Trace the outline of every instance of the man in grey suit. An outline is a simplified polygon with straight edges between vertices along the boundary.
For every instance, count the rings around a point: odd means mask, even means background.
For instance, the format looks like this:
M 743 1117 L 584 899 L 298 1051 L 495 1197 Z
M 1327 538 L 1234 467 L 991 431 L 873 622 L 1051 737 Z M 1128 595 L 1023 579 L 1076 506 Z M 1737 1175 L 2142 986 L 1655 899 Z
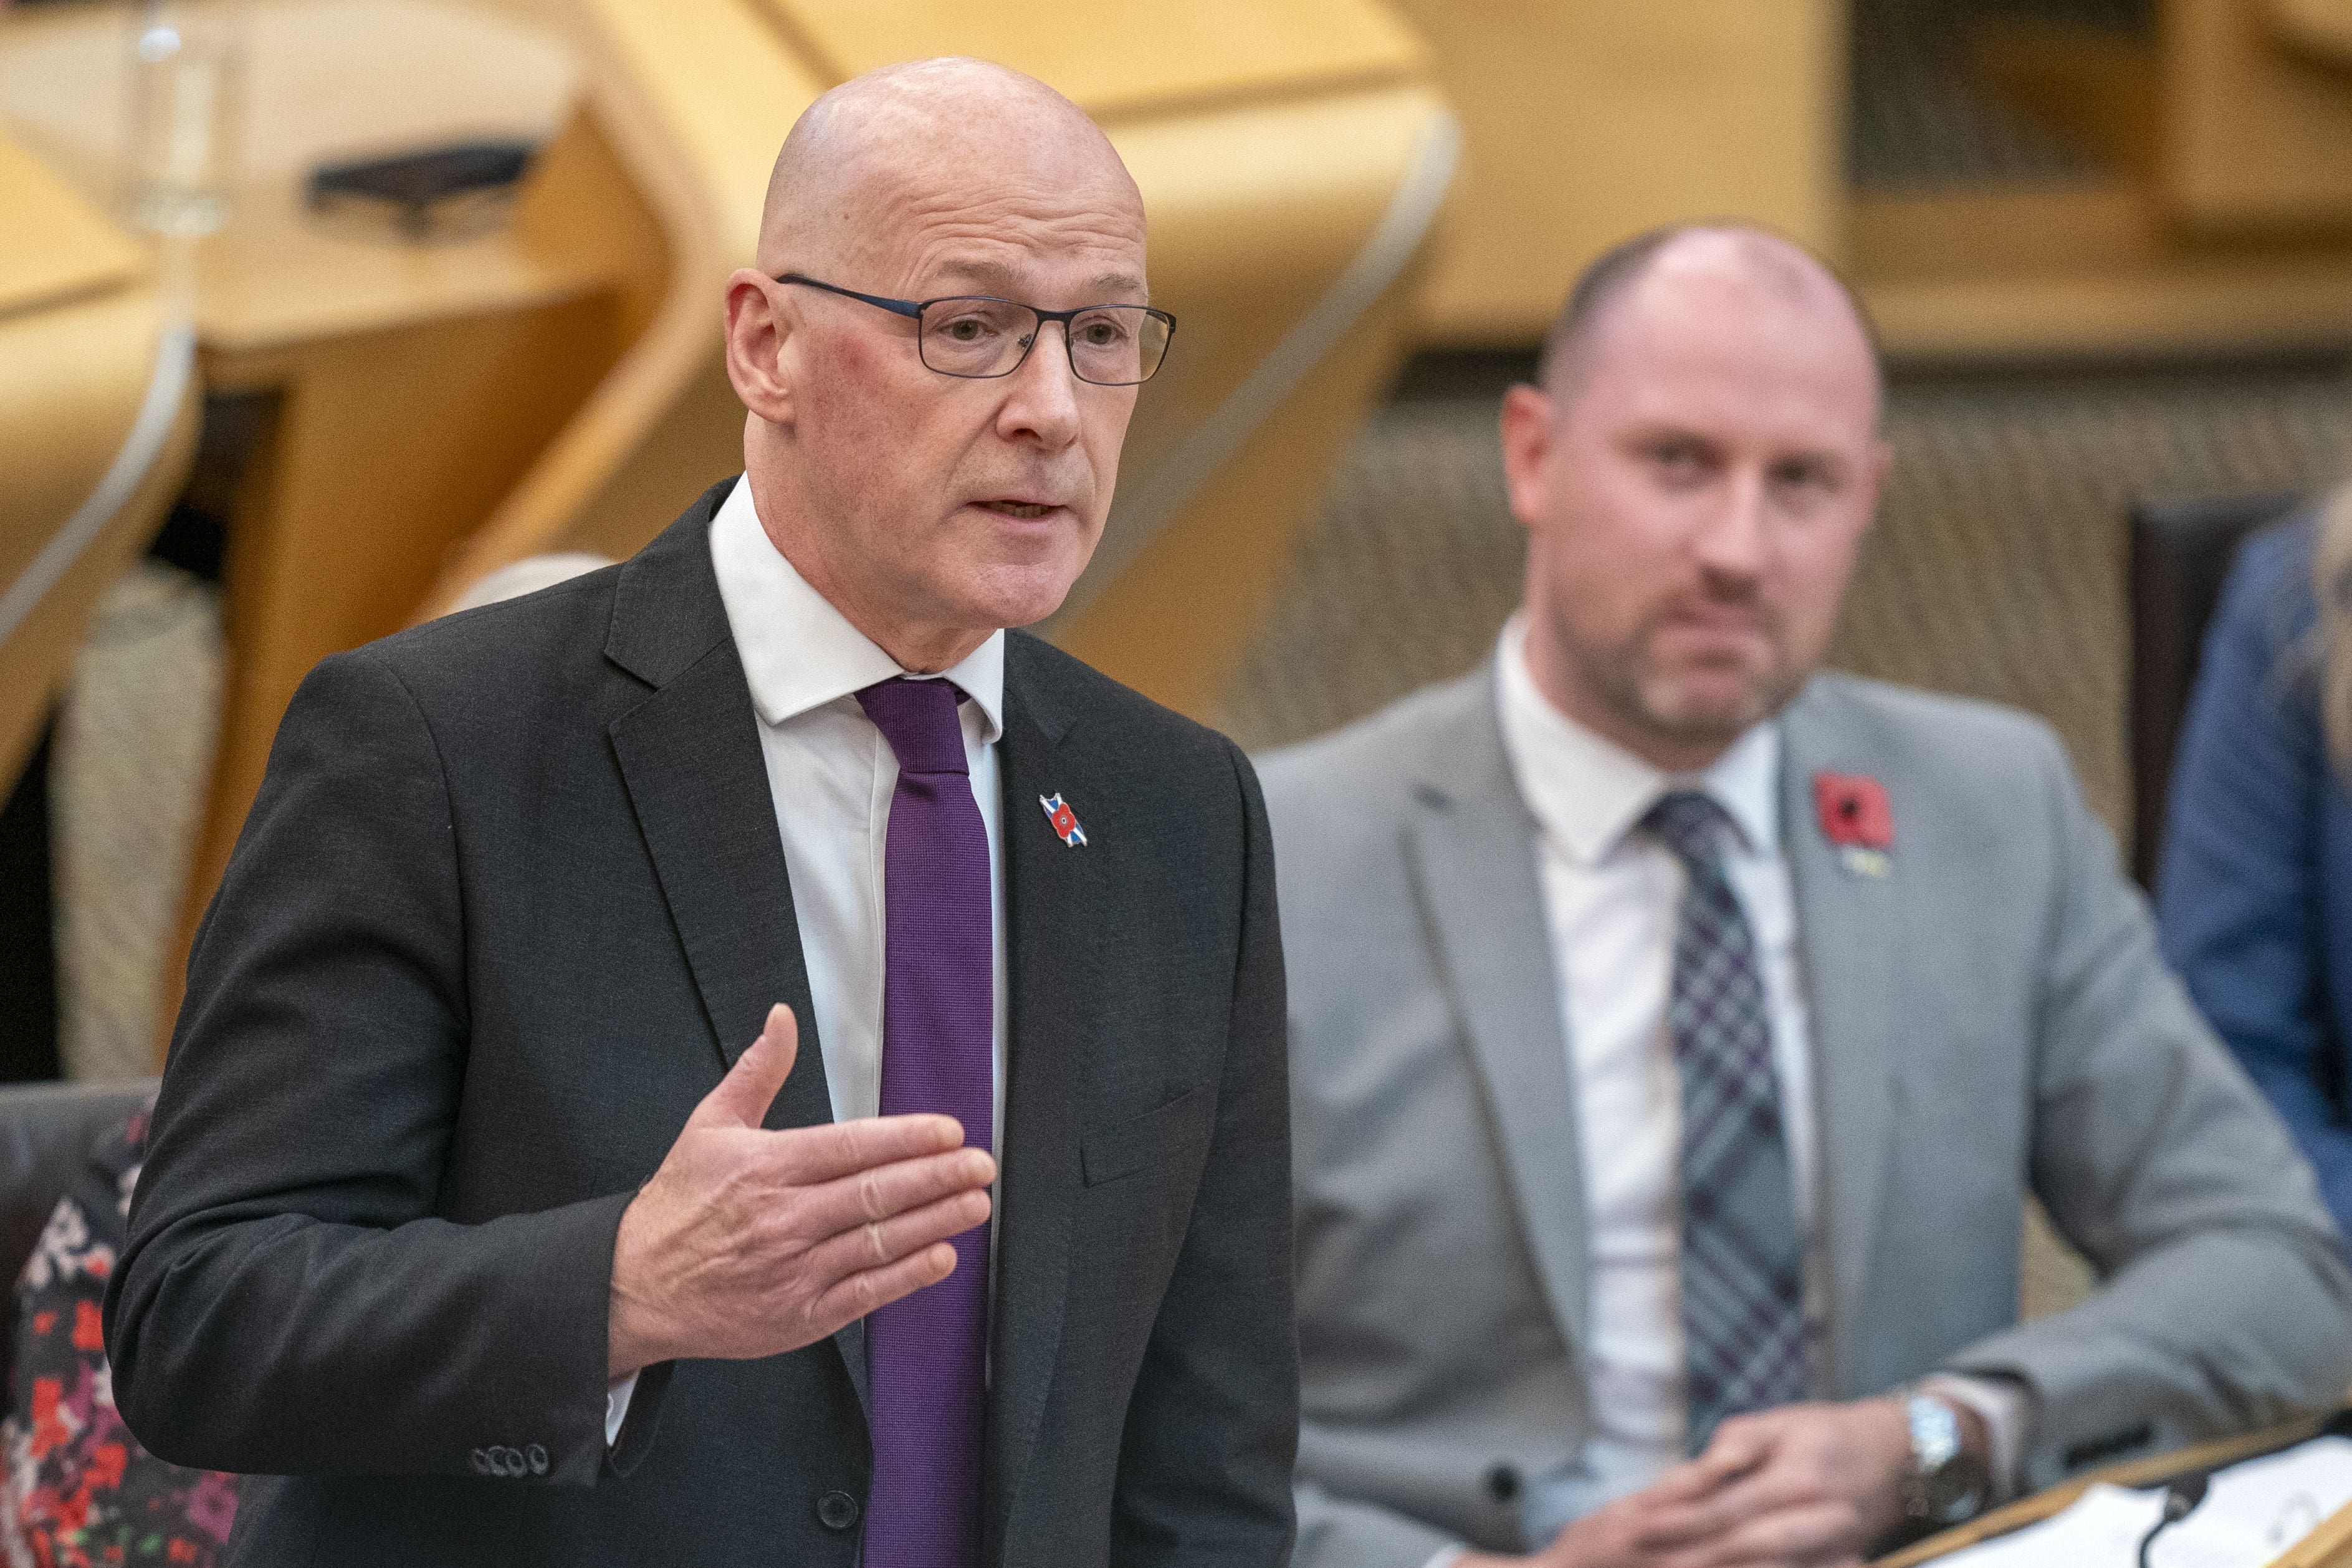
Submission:
M 1539 384 L 1508 394 L 1501 426 L 1511 506 L 1530 534 L 1524 604 L 1485 668 L 1264 763 L 1289 962 L 1304 1417 L 1297 1493 L 1306 1568 L 1421 1568 L 1523 1552 L 1551 1566 L 1853 1563 L 1879 1542 L 2102 1462 L 2265 1423 L 2337 1400 L 2352 1373 L 2352 1280 L 2306 1168 L 2159 963 L 2146 918 L 2051 732 L 2015 712 L 1817 671 L 1887 466 L 1876 356 L 1852 298 L 1816 260 L 1747 229 L 1688 229 L 1642 236 L 1595 264 L 1548 342 Z M 2021 1210 L 2030 1190 L 2098 1269 L 2100 1289 L 2063 1316 L 2018 1323 Z

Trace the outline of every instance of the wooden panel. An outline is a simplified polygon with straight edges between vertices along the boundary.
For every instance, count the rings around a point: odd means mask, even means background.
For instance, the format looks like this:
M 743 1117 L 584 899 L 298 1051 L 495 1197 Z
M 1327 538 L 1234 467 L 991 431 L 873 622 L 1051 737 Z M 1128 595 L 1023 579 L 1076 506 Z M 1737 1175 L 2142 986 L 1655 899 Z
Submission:
M 0 591 L 15 583 L 94 491 L 124 447 L 149 391 L 164 313 L 152 290 L 123 290 L 101 299 L 0 320 L 0 448 L 10 456 L 0 467 Z M 131 494 L 0 646 L 0 778 L 13 778 L 65 679 L 99 596 L 146 543 L 186 468 L 196 427 L 196 399 L 183 397 L 168 436 Z
M 0 136 L 0 210 L 7 214 L 8 239 L 0 248 L 0 317 L 77 296 L 101 291 L 136 280 L 150 270 L 144 253 L 45 165 L 6 136 Z
M 2273 31 L 2283 41 L 2323 63 L 2341 68 L 2352 68 L 2352 0 L 2266 0 L 2266 10 Z
M 1852 268 L 1890 354 L 1919 361 L 2241 352 L 2269 347 L 2294 350 L 2352 342 L 2352 247 L 2321 240 L 2200 245 L 2177 232 L 2148 189 L 2118 180 L 2105 184 L 1861 198 L 1853 210 Z
M 803 42 L 835 80 L 897 60 L 960 53 L 995 60 L 1038 76 L 1106 121 L 1210 100 L 1289 96 L 1351 82 L 1395 80 L 1418 67 L 1418 43 L 1390 11 L 1355 0 L 1192 0 L 1182 5 L 1108 5 L 1058 0 L 1017 6 L 974 5 L 969 0 L 762 0 L 782 26 Z
M 1971 28 L 1970 65 L 1980 85 L 2021 113 L 2081 142 L 2111 167 L 2142 179 L 2155 176 L 2162 138 L 2162 60 L 2156 43 L 2104 27 L 1997 16 Z
M 146 392 L 161 312 L 151 291 L 127 289 L 100 300 L 0 318 L 0 448 L 8 455 L 0 465 L 0 590 L 15 581 L 96 486 L 121 447 Z
M 2169 210 L 2184 221 L 2211 230 L 2352 226 L 2352 89 L 2342 72 L 2296 56 L 2274 37 L 2262 0 L 2166 0 L 2163 16 L 2165 121 L 2163 190 Z
M 1425 337 L 1448 345 L 1513 345 L 1534 342 L 1552 320 L 1575 273 L 1609 245 L 1659 223 L 1737 214 L 1766 224 L 1832 258 L 1842 249 L 1845 6 L 1824 0 L 1397 0 L 1430 42 L 1439 82 L 1461 113 L 1466 140 L 1464 167 L 1427 294 Z
M 216 765 L 192 884 L 189 930 L 215 886 L 264 773 L 269 746 L 292 691 L 320 658 L 400 629 L 429 589 L 453 547 L 478 530 L 512 484 L 577 406 L 612 361 L 614 300 L 603 294 L 534 310 L 449 320 L 300 346 L 274 356 L 205 356 L 208 384 L 282 386 L 279 412 L 256 488 L 229 525 L 225 613 L 229 659 Z

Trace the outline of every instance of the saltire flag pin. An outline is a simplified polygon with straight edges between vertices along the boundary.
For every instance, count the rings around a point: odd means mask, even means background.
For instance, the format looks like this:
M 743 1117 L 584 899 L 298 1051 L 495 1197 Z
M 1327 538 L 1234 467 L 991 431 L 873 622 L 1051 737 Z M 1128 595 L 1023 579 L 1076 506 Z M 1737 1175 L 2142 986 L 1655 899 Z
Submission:
M 1040 795 L 1039 800 L 1054 832 L 1069 847 L 1076 847 L 1087 844 L 1087 837 L 1070 806 L 1056 794 L 1049 796 Z

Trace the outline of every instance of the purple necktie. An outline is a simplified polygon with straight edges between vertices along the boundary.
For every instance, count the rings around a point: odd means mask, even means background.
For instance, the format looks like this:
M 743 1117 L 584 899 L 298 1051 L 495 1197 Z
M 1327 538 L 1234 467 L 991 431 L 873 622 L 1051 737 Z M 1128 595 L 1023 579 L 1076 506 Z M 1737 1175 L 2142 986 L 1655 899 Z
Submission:
M 992 1149 L 993 980 L 990 862 L 985 828 L 971 787 L 955 687 L 944 679 L 892 679 L 857 691 L 858 701 L 892 747 L 900 767 L 888 817 L 885 866 L 886 964 L 880 1114 L 944 1113 L 962 1123 L 967 1148 Z M 868 1568 L 974 1568 L 978 1562 L 990 1231 L 985 1222 L 953 1238 L 958 1266 L 948 1279 L 877 1310 L 866 1321 L 874 1467 L 862 1559 Z

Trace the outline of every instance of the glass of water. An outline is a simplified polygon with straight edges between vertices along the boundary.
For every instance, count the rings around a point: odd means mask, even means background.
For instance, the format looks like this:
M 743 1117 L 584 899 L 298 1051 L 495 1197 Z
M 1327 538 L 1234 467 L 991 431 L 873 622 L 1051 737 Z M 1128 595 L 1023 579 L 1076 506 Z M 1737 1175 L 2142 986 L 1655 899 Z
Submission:
M 134 17 L 128 58 L 129 89 L 123 195 L 128 220 L 137 227 L 168 236 L 199 236 L 217 230 L 227 219 L 236 135 L 242 101 L 244 55 L 237 16 L 219 0 L 165 0 L 144 6 Z

